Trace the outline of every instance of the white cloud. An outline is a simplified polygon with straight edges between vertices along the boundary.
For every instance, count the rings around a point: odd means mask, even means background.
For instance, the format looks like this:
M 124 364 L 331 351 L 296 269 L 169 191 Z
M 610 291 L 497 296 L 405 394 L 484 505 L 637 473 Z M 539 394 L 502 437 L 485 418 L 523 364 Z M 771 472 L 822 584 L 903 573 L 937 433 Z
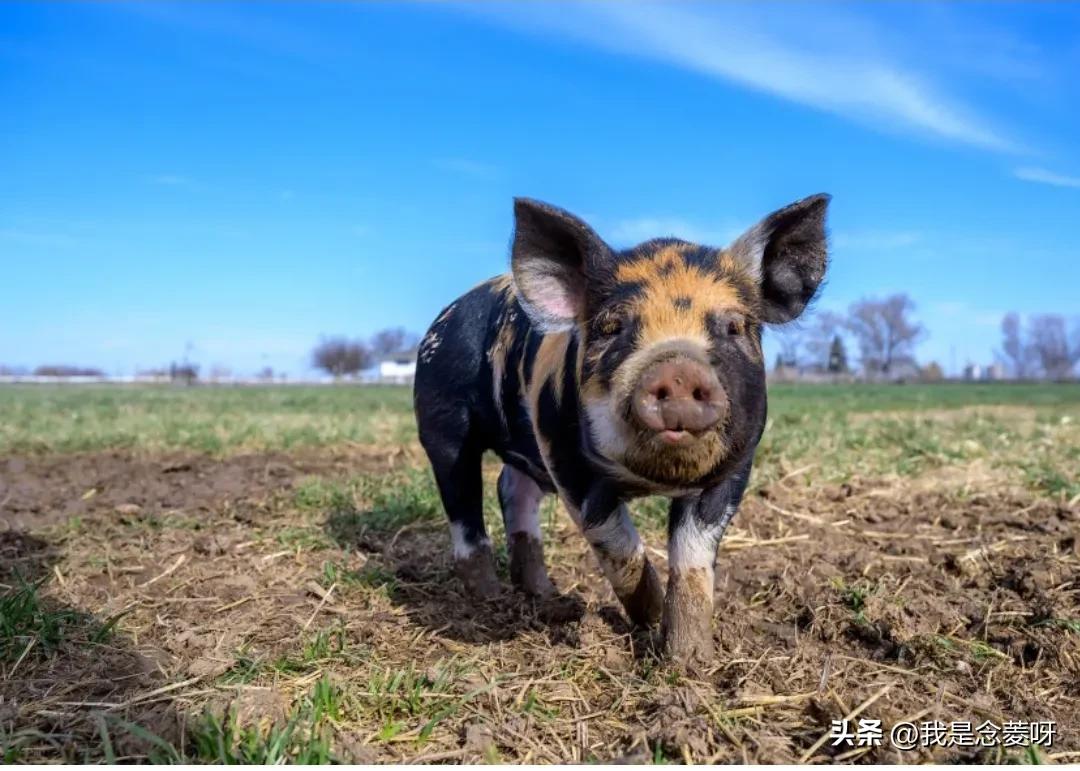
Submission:
M 1080 177 L 1064 175 L 1039 167 L 1021 167 L 1014 170 L 1014 176 L 1021 180 L 1051 185 L 1053 186 L 1080 189 Z
M 1017 146 L 986 119 L 919 73 L 918 68 L 891 59 L 878 39 L 880 31 L 863 19 L 831 18 L 816 5 L 809 14 L 792 12 L 801 6 L 782 5 L 783 14 L 767 8 L 729 4 L 697 6 L 611 2 L 574 5 L 570 12 L 565 5 L 529 4 L 480 4 L 480 11 L 518 26 L 543 29 L 618 53 L 649 57 L 791 101 L 891 131 L 902 130 L 994 151 L 1014 151 Z
M 747 228 L 739 226 L 716 227 L 699 225 L 677 217 L 647 217 L 619 220 L 606 230 L 602 235 L 614 244 L 622 246 L 633 245 L 653 238 L 673 237 L 692 242 L 717 246 L 726 246 L 738 237 Z

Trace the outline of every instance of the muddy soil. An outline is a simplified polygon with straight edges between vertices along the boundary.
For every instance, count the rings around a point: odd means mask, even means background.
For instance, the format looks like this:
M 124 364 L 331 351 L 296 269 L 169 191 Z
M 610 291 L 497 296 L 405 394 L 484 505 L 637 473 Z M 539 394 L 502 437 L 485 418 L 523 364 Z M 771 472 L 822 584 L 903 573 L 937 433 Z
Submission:
M 26 656 L 0 683 L 0 723 L 8 734 L 39 732 L 23 756 L 33 759 L 100 759 L 100 720 L 118 718 L 143 725 L 171 742 L 183 742 L 185 726 L 204 710 L 228 701 L 268 720 L 324 673 L 346 685 L 366 682 L 372 672 L 409 667 L 422 672 L 454 661 L 463 706 L 418 741 L 420 715 L 400 738 L 380 740 L 381 717 L 358 709 L 338 724 L 335 745 L 342 758 L 363 761 L 480 761 L 496 755 L 505 761 L 669 760 L 785 762 L 832 759 L 887 762 L 1001 760 L 1002 749 L 940 746 L 902 752 L 888 746 L 852 749 L 821 741 L 834 719 L 850 716 L 881 719 L 886 728 L 900 721 L 1055 721 L 1058 737 L 1043 759 L 1080 759 L 1080 528 L 1078 505 L 1004 488 L 984 491 L 916 480 L 868 480 L 827 488 L 792 478 L 749 496 L 722 546 L 716 573 L 715 662 L 702 670 L 676 672 L 655 658 L 655 638 L 628 625 L 583 541 L 563 514 L 547 536 L 548 560 L 561 597 L 537 604 L 509 591 L 487 604 L 463 596 L 451 572 L 443 523 L 419 522 L 384 533 L 335 530 L 328 513 L 304 514 L 293 506 L 291 492 L 304 477 L 341 478 L 359 473 L 377 474 L 418 461 L 410 451 L 354 449 L 215 458 L 187 455 L 145 457 L 122 453 L 0 459 L 0 582 L 47 579 L 42 590 L 50 606 L 104 620 L 120 616 L 113 637 Z M 340 633 L 348 651 L 290 675 L 264 674 L 249 682 L 235 676 L 239 660 L 266 661 L 292 656 L 316 630 Z M 351 589 L 325 579 L 327 561 L 380 578 L 373 588 Z M 138 760 L 147 750 L 138 737 L 116 731 L 115 752 Z M 648 535 L 649 554 L 664 567 L 663 538 Z
M 240 455 L 219 458 L 183 453 L 148 456 L 122 451 L 45 456 L 11 456 L 0 458 L 0 529 L 29 530 L 83 516 L 123 508 L 141 510 L 151 515 L 171 510 L 211 512 L 223 503 L 256 503 L 290 487 L 295 479 L 308 475 L 337 475 L 384 472 L 403 459 L 404 451 L 356 448 L 332 451 L 308 450 L 291 454 L 275 453 Z

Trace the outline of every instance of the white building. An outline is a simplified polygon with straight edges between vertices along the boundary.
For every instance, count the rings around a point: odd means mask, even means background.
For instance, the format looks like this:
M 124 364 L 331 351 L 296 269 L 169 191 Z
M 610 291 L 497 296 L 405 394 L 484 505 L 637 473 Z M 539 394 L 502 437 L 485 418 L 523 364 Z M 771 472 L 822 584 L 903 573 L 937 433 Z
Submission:
M 1004 366 L 1000 363 L 996 362 L 986 367 L 983 373 L 983 380 L 996 381 L 1006 379 L 1006 374 Z
M 411 384 L 415 376 L 417 357 L 417 348 L 386 355 L 379 360 L 377 368 L 377 381 L 384 383 Z

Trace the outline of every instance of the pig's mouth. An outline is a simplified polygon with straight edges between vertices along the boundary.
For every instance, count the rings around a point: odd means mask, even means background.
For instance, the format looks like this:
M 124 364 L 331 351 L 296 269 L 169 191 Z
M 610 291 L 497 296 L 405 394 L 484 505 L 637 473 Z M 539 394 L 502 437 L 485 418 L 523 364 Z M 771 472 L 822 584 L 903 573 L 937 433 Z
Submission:
M 636 419 L 631 406 L 627 406 L 620 414 L 629 437 L 621 462 L 632 474 L 660 484 L 674 486 L 690 486 L 705 477 L 728 457 L 731 448 L 727 436 L 728 420 L 698 431 L 681 428 L 657 428 L 646 426 Z
M 724 435 L 727 427 L 728 416 L 720 423 L 696 430 L 692 428 L 679 425 L 671 427 L 662 424 L 648 425 L 641 420 L 635 411 L 631 397 L 621 401 L 619 416 L 630 432 L 634 434 L 637 442 L 649 444 L 654 443 L 659 447 L 686 447 L 715 434 Z

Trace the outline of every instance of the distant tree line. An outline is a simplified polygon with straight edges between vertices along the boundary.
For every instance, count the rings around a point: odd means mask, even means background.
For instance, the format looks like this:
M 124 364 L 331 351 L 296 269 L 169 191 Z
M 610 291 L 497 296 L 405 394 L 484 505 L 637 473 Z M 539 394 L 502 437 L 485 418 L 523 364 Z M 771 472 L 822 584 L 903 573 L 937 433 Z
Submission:
M 104 372 L 98 368 L 63 365 L 43 365 L 33 369 L 33 375 L 38 376 L 67 377 L 100 377 L 104 376 Z
M 1074 377 L 1076 365 L 1080 362 L 1080 317 L 1074 318 L 1070 331 L 1065 317 L 1059 314 L 1037 314 L 1029 317 L 1024 326 L 1018 313 L 1007 313 L 1001 323 L 1002 343 L 997 355 L 1008 367 L 1011 376 L 1017 379 L 1040 379 L 1060 380 Z
M 815 314 L 805 327 L 788 328 L 780 332 L 776 368 L 781 375 L 787 371 L 832 375 L 859 372 L 864 378 L 885 380 L 906 379 L 939 380 L 945 376 L 939 363 L 933 362 L 920 366 L 915 357 L 915 346 L 927 336 L 926 328 L 914 318 L 916 305 L 907 294 L 896 294 L 883 299 L 867 298 L 852 304 L 845 315 L 827 311 Z M 1080 358 L 1080 316 L 1070 320 L 1060 314 L 1034 314 L 1023 322 L 1018 313 L 1009 313 L 1001 320 L 1002 342 L 995 354 L 1000 373 L 1016 379 L 1038 379 L 1061 380 L 1075 377 Z M 855 363 L 850 362 L 848 344 L 856 351 Z
M 358 339 L 350 340 L 342 336 L 326 337 L 320 340 L 312 352 L 312 366 L 336 378 L 354 375 L 375 365 L 382 357 L 410 350 L 416 347 L 419 340 L 418 336 L 401 327 L 379 330 L 368 340 Z
M 906 379 L 941 380 L 945 374 L 935 361 L 920 367 L 915 357 L 915 345 L 927 336 L 926 328 L 914 318 L 916 305 L 908 295 L 900 293 L 882 299 L 864 298 L 851 305 L 846 314 L 826 311 L 814 314 L 806 325 L 779 331 L 779 351 L 775 364 L 777 373 L 794 372 L 833 376 L 853 375 L 857 369 L 864 378 L 888 380 Z M 1075 377 L 1080 358 L 1080 316 L 1069 320 L 1061 314 L 1034 314 L 1023 321 L 1018 313 L 1007 313 L 1001 321 L 1002 341 L 995 355 L 1012 378 L 1061 380 Z M 419 337 L 402 327 L 382 329 L 367 339 L 349 339 L 343 336 L 323 337 L 311 352 L 312 366 L 336 378 L 351 377 L 377 364 L 382 357 L 415 350 Z M 104 373 L 100 368 L 53 364 L 32 369 L 0 365 L 0 376 L 102 377 Z M 138 375 L 191 384 L 199 380 L 200 367 L 185 360 L 171 363 L 168 367 L 140 371 Z M 210 380 L 228 379 L 232 371 L 218 365 L 210 370 Z M 265 366 L 255 377 L 268 383 L 276 377 L 273 369 Z M 856 353 L 854 360 L 849 353 L 849 345 Z
M 375 365 L 382 357 L 405 352 L 414 352 L 419 340 L 419 336 L 401 327 L 393 327 L 380 330 L 367 339 L 349 339 L 343 336 L 323 337 L 310 353 L 313 367 L 337 378 L 352 376 Z M 200 381 L 200 366 L 189 361 L 186 352 L 183 360 L 172 362 L 166 366 L 139 370 L 135 375 L 140 378 L 162 380 L 190 385 Z M 15 367 L 0 364 L 0 376 L 23 376 L 27 375 L 61 377 L 104 377 L 102 369 L 67 365 L 43 365 L 31 370 L 25 367 Z M 226 381 L 232 378 L 233 372 L 224 365 L 215 365 L 208 370 L 209 381 Z M 277 377 L 284 377 L 284 373 L 275 373 L 271 367 L 264 366 L 254 375 L 257 380 L 270 383 Z
M 896 294 L 883 299 L 865 298 L 851 305 L 846 315 L 828 311 L 815 314 L 807 326 L 782 330 L 779 337 L 780 349 L 776 365 L 778 370 L 789 369 L 832 375 L 850 374 L 854 369 L 848 355 L 848 342 L 853 343 L 858 353 L 858 365 L 865 377 L 876 379 L 894 379 L 915 377 L 921 374 L 914 355 L 914 346 L 927 335 L 925 327 L 914 319 L 915 304 L 907 294 Z

